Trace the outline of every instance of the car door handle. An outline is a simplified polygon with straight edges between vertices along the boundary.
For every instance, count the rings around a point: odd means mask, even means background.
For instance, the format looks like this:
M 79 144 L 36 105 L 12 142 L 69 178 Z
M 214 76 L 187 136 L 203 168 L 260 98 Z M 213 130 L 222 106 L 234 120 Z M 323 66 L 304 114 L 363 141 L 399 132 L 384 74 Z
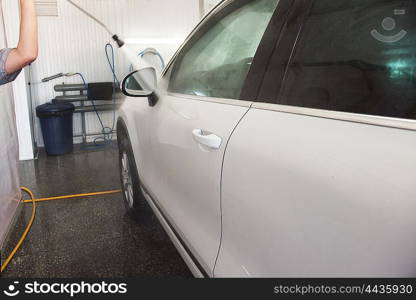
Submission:
M 192 131 L 194 138 L 199 144 L 200 144 L 209 148 L 218 150 L 221 146 L 222 142 L 222 138 L 212 133 L 204 131 L 205 130 L 200 129 L 196 129 Z

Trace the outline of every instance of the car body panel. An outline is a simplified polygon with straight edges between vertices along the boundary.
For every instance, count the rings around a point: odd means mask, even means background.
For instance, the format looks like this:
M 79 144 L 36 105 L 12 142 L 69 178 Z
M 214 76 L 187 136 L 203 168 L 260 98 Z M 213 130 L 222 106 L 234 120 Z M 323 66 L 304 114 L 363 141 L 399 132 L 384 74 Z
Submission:
M 195 258 L 186 247 L 174 229 L 163 214 L 152 198 L 144 188 L 142 188 L 142 192 L 145 198 L 166 232 L 183 259 L 195 278 L 203 278 L 207 276 L 207 273 L 203 270 L 199 264 L 195 259 Z
M 153 198 L 167 214 L 171 223 L 205 270 L 212 274 L 220 243 L 221 228 L 220 189 L 222 164 L 226 144 L 232 132 L 247 111 L 247 107 L 208 102 L 188 99 L 166 95 L 148 116 L 148 121 L 151 126 L 149 130 L 149 143 L 145 147 L 151 150 L 151 156 L 147 156 L 146 160 L 152 160 L 152 170 L 144 170 L 144 181 Z M 219 150 L 213 150 L 203 146 L 194 139 L 192 132 L 198 128 L 212 133 L 223 139 Z
M 416 132 L 407 130 L 314 116 L 314 110 L 301 114 L 280 107 L 279 111 L 252 108 L 237 128 L 230 141 L 225 158 L 222 183 L 223 239 L 215 275 L 219 277 L 381 277 L 416 276 L 416 221 L 414 214 L 416 207 L 416 178 L 413 173 L 416 168 Z

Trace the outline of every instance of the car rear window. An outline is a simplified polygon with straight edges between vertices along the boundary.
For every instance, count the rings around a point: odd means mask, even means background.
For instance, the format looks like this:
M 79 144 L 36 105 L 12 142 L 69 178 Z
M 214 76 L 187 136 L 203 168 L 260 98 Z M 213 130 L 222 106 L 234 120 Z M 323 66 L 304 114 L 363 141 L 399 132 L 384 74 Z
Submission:
M 293 56 L 288 65 L 282 89 L 278 100 L 280 104 L 337 111 L 399 118 L 416 119 L 416 80 L 415 76 L 416 58 L 416 1 L 356 0 L 316 0 L 311 6 L 310 12 L 304 25 Z

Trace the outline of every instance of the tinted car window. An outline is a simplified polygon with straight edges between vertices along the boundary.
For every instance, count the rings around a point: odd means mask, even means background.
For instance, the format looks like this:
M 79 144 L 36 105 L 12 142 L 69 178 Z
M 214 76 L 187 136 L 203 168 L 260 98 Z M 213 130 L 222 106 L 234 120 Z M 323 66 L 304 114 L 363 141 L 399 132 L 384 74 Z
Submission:
M 258 47 L 270 21 L 279 0 L 255 0 L 253 1 L 240 1 L 243 5 L 231 4 L 232 9 L 226 16 L 216 22 L 197 39 L 187 46 L 179 57 L 172 73 L 169 91 L 185 94 L 221 98 L 239 99 L 243 85 Z
M 391 117 L 416 119 L 416 82 L 415 78 L 416 58 L 416 1 L 348 0 L 316 0 L 312 6 L 294 53 L 287 70 L 278 102 L 286 105 Z

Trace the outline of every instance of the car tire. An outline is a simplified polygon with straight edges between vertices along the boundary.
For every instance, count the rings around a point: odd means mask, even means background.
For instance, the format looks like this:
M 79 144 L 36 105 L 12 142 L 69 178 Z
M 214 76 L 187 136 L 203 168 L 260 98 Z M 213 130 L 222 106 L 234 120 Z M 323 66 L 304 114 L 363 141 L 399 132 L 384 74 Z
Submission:
M 130 141 L 127 134 L 123 129 L 118 132 L 119 158 L 119 167 L 120 177 L 123 194 L 124 203 L 127 210 L 128 214 L 134 217 L 137 217 L 145 201 L 143 194 L 141 190 L 141 186 L 136 164 Z

